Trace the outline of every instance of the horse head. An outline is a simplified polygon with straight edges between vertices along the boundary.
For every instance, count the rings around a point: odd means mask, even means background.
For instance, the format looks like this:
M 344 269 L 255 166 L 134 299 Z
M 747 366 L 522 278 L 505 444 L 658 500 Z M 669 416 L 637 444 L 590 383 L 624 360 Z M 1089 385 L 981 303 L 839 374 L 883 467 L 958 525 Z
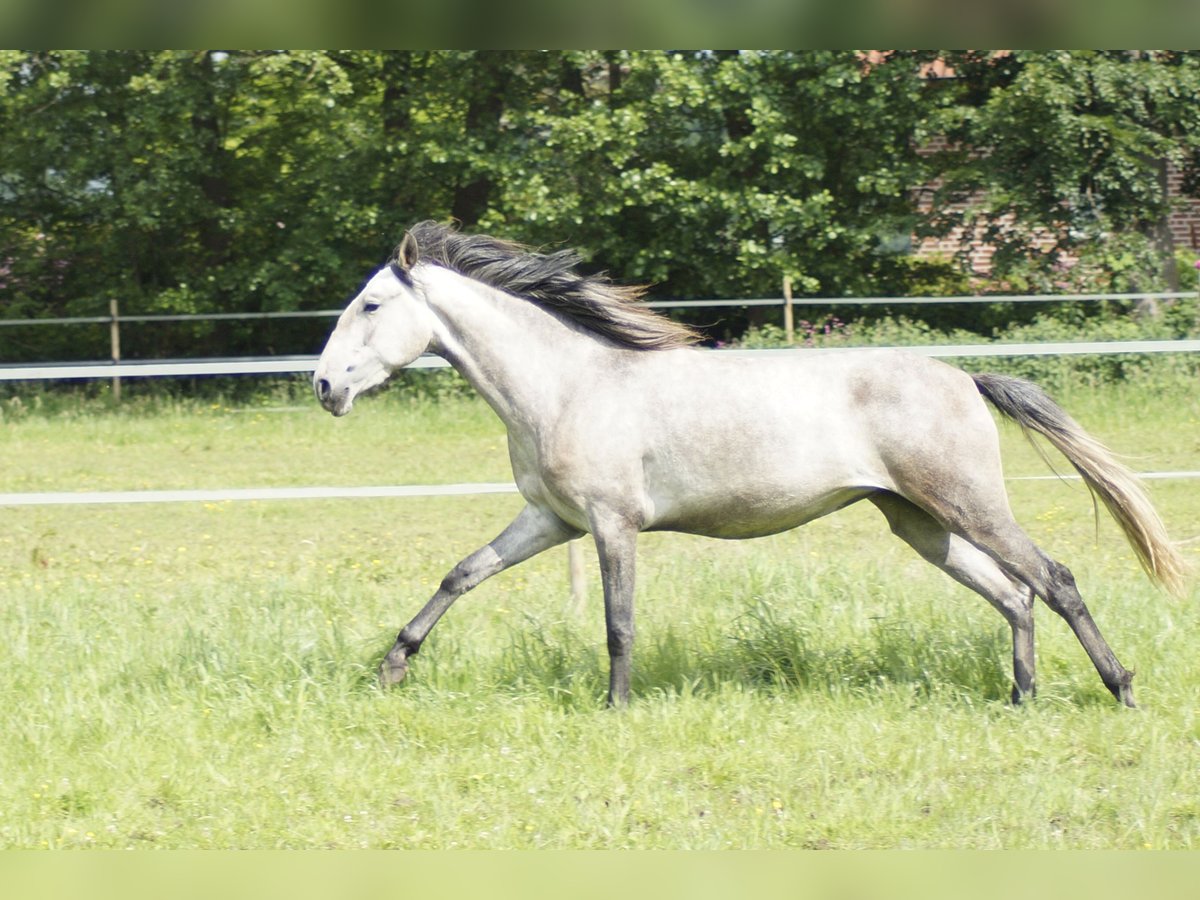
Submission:
M 415 239 L 407 232 L 389 264 L 374 274 L 362 290 L 346 307 L 326 343 L 314 373 L 313 383 L 316 396 L 323 407 L 337 417 L 349 412 L 357 395 L 387 381 L 394 372 L 410 363 L 426 350 L 433 337 L 434 317 L 413 280 L 411 272 L 419 253 Z

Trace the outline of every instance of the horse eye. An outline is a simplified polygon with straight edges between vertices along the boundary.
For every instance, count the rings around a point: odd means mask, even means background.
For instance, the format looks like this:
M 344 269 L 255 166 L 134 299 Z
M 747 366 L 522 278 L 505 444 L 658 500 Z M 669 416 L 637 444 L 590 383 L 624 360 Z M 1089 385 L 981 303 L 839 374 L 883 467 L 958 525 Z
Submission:
M 363 311 L 366 313 L 374 313 L 379 309 L 381 304 L 377 301 L 364 301 L 363 306 Z

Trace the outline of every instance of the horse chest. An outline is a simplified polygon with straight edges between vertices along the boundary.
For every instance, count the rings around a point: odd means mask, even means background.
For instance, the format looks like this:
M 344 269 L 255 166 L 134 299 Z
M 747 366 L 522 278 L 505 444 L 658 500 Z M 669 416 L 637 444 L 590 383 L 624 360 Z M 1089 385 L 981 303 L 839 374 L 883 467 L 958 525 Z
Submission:
M 583 494 L 585 486 L 574 482 L 572 474 L 578 467 L 531 434 L 509 430 L 509 451 L 514 480 L 520 493 L 529 503 L 552 511 L 565 522 L 583 530 L 588 529 L 585 505 L 579 499 Z

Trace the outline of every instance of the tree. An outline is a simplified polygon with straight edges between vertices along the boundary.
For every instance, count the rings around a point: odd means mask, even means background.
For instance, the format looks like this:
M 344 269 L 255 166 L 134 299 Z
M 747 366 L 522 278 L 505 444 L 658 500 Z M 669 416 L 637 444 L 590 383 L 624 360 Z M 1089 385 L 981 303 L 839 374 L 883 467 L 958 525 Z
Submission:
M 380 263 L 414 220 L 458 218 L 463 227 L 544 246 L 575 245 L 591 265 L 621 280 L 651 282 L 656 296 L 695 297 L 777 296 L 786 275 L 800 294 L 904 293 L 916 267 L 889 248 L 915 229 L 981 224 L 998 244 L 997 277 L 1034 287 L 1085 272 L 1091 286 L 1152 288 L 1169 246 L 1162 172 L 1197 157 L 1198 56 L 1193 53 L 1040 53 L 609 51 L 94 51 L 0 51 L 0 316 L 103 315 L 114 297 L 126 313 L 272 311 L 336 307 Z M 319 347 L 322 325 L 273 326 L 269 337 L 256 327 L 226 324 L 141 331 L 133 348 L 144 356 L 306 351 Z M 4 333 L 4 360 L 104 356 L 104 334 L 43 330 L 34 338 Z M 941 188 L 933 216 L 923 225 L 912 190 L 939 175 Z M 956 79 L 930 80 L 927 69 L 939 57 L 955 69 Z M 950 149 L 931 156 L 920 148 L 935 133 L 950 137 Z M 953 208 L 965 196 L 981 202 Z
M 686 296 L 778 295 L 781 276 L 790 275 L 804 291 L 848 292 L 863 288 L 887 261 L 879 252 L 888 238 L 911 228 L 914 219 L 906 191 L 923 163 L 910 139 L 921 111 L 922 84 L 915 55 L 902 54 L 872 69 L 854 52 L 739 53 L 593 52 L 565 56 L 573 77 L 542 81 L 542 103 L 516 111 L 512 159 L 506 161 L 500 194 L 481 224 L 515 230 L 544 241 L 566 240 L 593 251 L 596 262 L 629 278 L 653 281 L 659 294 Z
M 1200 90 L 1200 60 L 1194 52 L 1066 51 L 997 54 L 951 53 L 945 55 L 958 77 L 946 87 L 939 125 L 952 142 L 936 163 L 944 180 L 936 205 L 943 213 L 933 227 L 981 227 L 998 249 L 993 263 L 997 279 L 1044 289 L 1063 282 L 1122 290 L 1151 290 L 1177 286 L 1170 233 L 1165 223 L 1172 204 L 1166 186 L 1166 166 L 1188 167 L 1200 146 L 1200 113 L 1194 101 Z
M 85 315 L 107 312 L 109 299 L 118 298 L 125 313 L 295 309 L 328 302 L 331 285 L 337 297 L 350 291 L 345 262 L 362 243 L 363 220 L 358 213 L 371 186 L 354 177 L 359 149 L 354 115 L 340 104 L 354 93 L 341 63 L 326 53 L 106 52 L 6 53 L 0 60 L 0 115 L 5 135 L 0 144 L 0 165 L 6 196 L 0 219 L 0 259 L 9 260 L 5 315 Z M 153 355 L 220 353 L 240 335 L 207 327 L 150 336 L 140 342 Z M 102 336 L 81 347 L 74 331 L 63 348 L 41 347 L 39 355 L 67 350 L 102 356 Z

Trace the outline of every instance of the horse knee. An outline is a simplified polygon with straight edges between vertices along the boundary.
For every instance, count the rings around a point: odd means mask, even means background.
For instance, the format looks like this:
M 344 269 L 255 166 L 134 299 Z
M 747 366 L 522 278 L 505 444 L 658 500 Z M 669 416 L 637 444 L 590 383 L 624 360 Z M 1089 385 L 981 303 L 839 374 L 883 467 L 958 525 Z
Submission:
M 1027 587 L 1015 587 L 1011 589 L 993 596 L 988 596 L 989 600 L 1014 630 L 1032 628 L 1034 597 L 1033 592 Z
M 440 591 L 453 596 L 459 596 L 470 588 L 472 581 L 472 573 L 465 560 L 456 565 L 443 579 L 440 585 Z
M 631 654 L 634 643 L 635 635 L 633 627 L 610 627 L 607 634 L 607 647 L 610 657 L 624 657 Z

